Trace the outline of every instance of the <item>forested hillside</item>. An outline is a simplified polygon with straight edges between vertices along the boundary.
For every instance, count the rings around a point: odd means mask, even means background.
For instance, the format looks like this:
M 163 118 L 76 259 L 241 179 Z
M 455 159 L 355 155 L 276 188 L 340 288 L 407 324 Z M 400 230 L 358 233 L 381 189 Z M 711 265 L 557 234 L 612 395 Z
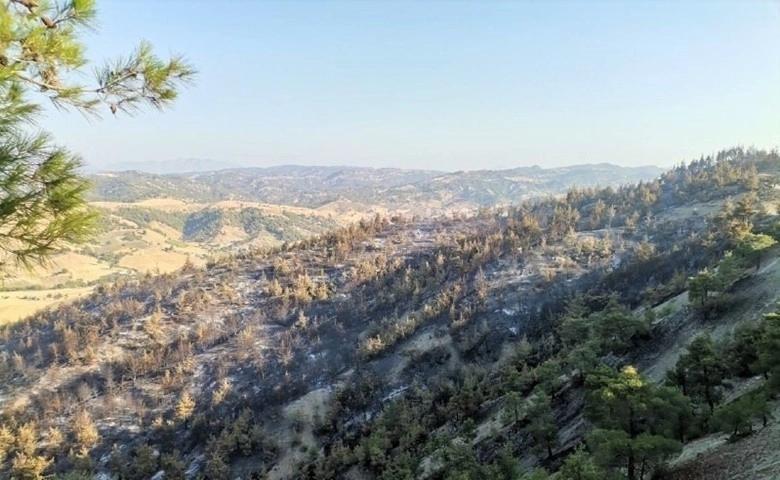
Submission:
M 417 170 L 288 166 L 263 169 L 234 169 L 215 172 L 168 175 L 121 172 L 93 175 L 92 208 L 100 217 L 98 233 L 84 243 L 64 246 L 45 267 L 30 272 L 22 268 L 11 269 L 0 286 L 0 322 L 18 319 L 42 308 L 87 295 L 93 286 L 121 277 L 132 278 L 147 272 L 167 273 L 179 268 L 187 262 L 200 266 L 210 258 L 252 247 L 268 248 L 308 238 L 377 214 L 434 217 L 453 213 L 470 214 L 481 208 L 513 203 L 523 198 L 563 192 L 571 183 L 613 185 L 652 177 L 660 171 L 654 167 L 626 168 L 601 163 L 546 170 L 536 167 L 511 170 L 449 173 Z
M 777 152 L 737 148 L 677 166 L 656 179 L 618 187 L 574 187 L 562 195 L 433 219 L 399 215 L 379 215 L 331 232 L 270 248 L 256 248 L 196 267 L 104 285 L 92 296 L 0 329 L 0 473 L 17 479 L 66 474 L 75 479 L 102 473 L 125 478 L 150 478 L 163 471 L 164 478 L 543 479 L 556 471 L 558 479 L 732 478 L 727 464 L 697 478 L 690 449 L 721 431 L 735 447 L 752 440 L 752 451 L 765 452 L 744 478 L 767 478 L 780 473 L 780 459 L 771 447 L 779 429 L 771 414 L 777 411 L 780 388 L 780 311 L 777 306 L 780 157 Z
M 92 192 L 92 200 L 130 202 L 161 197 L 198 202 L 214 202 L 224 200 L 239 200 L 340 211 L 353 210 L 368 211 L 374 208 L 427 216 L 459 209 L 467 210 L 519 202 L 527 198 L 561 193 L 571 186 L 611 186 L 651 179 L 662 172 L 657 167 L 622 167 L 606 164 L 547 169 L 536 167 L 492 171 L 488 170 L 450 173 L 437 171 L 343 167 L 314 167 L 292 166 L 235 169 L 204 173 L 172 175 L 156 175 L 137 172 L 117 172 L 90 176 L 96 188 Z

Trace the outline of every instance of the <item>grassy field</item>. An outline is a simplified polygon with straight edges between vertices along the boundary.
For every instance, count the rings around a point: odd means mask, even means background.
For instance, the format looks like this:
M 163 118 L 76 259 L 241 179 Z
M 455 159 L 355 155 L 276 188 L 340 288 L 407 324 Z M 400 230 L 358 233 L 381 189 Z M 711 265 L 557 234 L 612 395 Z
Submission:
M 338 213 L 331 210 L 319 211 L 306 208 L 237 201 L 224 201 L 211 204 L 191 203 L 175 199 L 151 199 L 133 203 L 107 202 L 95 202 L 91 205 L 101 211 L 103 228 L 91 241 L 82 245 L 73 245 L 53 257 L 50 265 L 28 272 L 20 269 L 10 271 L 0 284 L 0 323 L 15 321 L 31 314 L 37 310 L 88 294 L 96 285 L 114 280 L 118 276 L 165 273 L 179 269 L 188 261 L 197 266 L 205 264 L 208 259 L 237 248 L 254 247 L 271 247 L 282 243 L 284 234 L 295 240 L 313 233 L 311 228 L 318 228 L 322 225 L 344 224 L 361 218 L 361 214 L 356 212 Z M 226 217 L 237 218 L 241 209 L 252 209 L 261 223 L 259 230 L 250 234 L 238 224 L 225 224 L 211 237 L 203 241 L 187 241 L 183 240 L 182 223 L 187 216 L 204 209 L 210 209 L 225 212 Z M 276 230 L 263 230 L 272 227 Z
M 80 288 L 66 288 L 42 290 L 33 290 L 4 292 L 0 292 L 0 325 L 11 322 L 17 321 L 30 315 L 43 308 L 50 307 L 74 300 L 88 295 L 93 291 L 94 287 L 84 287 Z

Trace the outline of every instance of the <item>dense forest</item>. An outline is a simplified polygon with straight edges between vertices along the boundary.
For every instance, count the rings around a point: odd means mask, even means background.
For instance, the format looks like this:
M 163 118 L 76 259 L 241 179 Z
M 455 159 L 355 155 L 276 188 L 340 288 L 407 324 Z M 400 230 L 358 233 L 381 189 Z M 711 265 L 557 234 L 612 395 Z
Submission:
M 714 432 L 726 432 L 734 443 L 771 423 L 780 387 L 780 312 L 774 285 L 761 285 L 767 268 L 775 260 L 780 228 L 776 211 L 779 152 L 734 148 L 675 167 L 654 180 L 616 187 L 571 187 L 565 194 L 435 219 L 384 214 L 317 236 L 213 260 L 204 269 L 187 265 L 178 272 L 103 285 L 92 296 L 0 329 L 0 476 L 12 478 L 87 478 L 101 472 L 119 478 L 207 478 L 546 479 L 555 471 L 558 479 L 661 478 L 676 474 L 667 464 L 687 443 Z M 659 373 L 659 361 L 672 338 L 688 344 Z M 204 217 L 170 218 L 186 232 L 190 223 L 225 221 L 204 213 Z M 243 210 L 233 220 L 249 231 L 262 220 Z M 680 333 L 693 325 L 697 333 L 689 338 Z

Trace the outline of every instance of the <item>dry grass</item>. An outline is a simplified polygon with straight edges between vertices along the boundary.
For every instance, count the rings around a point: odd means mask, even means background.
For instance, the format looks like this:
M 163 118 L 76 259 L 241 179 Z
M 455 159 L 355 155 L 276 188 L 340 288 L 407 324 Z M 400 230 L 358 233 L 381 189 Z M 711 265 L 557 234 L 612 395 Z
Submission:
M 5 292 L 0 292 L 0 324 L 15 322 L 30 315 L 43 308 L 50 307 L 74 300 L 78 298 L 86 296 L 91 293 L 94 287 L 84 287 L 80 288 L 69 288 L 45 290 L 36 290 Z
M 91 282 L 115 271 L 110 266 L 93 257 L 74 252 L 64 252 L 53 257 L 50 265 L 46 267 L 37 267 L 29 272 L 20 268 L 11 270 L 7 275 L 2 286 L 6 289 L 26 290 L 31 288 L 43 288 L 50 289 L 69 281 L 81 279 L 85 282 Z
M 167 239 L 171 239 L 181 241 L 182 233 L 171 226 L 155 221 L 149 223 L 149 229 L 161 235 Z
M 174 212 L 183 212 L 196 211 L 208 207 L 220 209 L 235 210 L 246 208 L 256 208 L 267 214 L 276 215 L 281 215 L 286 212 L 294 214 L 305 215 L 324 216 L 328 215 L 318 209 L 245 201 L 227 200 L 210 203 L 189 203 L 181 200 L 164 198 L 156 198 L 133 202 L 91 202 L 92 206 L 112 211 L 127 207 L 139 207 Z M 365 210 L 365 207 L 359 204 L 350 204 L 351 209 L 347 209 L 349 213 L 358 210 Z M 387 211 L 385 208 L 380 210 Z
M 123 207 L 136 207 L 151 208 L 166 211 L 191 211 L 203 208 L 204 204 L 188 203 L 180 200 L 174 199 L 156 198 L 158 199 L 149 199 L 137 202 L 91 202 L 92 206 L 113 211 Z
M 230 244 L 243 241 L 247 239 L 247 235 L 242 228 L 227 226 L 222 228 L 219 233 L 209 242 L 218 245 L 230 245 Z
M 55 259 L 53 269 L 66 269 L 74 279 L 81 279 L 86 282 L 90 282 L 98 279 L 112 272 L 112 268 L 92 257 L 72 252 L 68 252 L 59 256 Z
M 324 217 L 327 216 L 316 209 L 292 206 L 243 201 L 230 200 L 226 200 L 207 205 L 202 205 L 202 207 L 210 206 L 221 209 L 234 210 L 239 210 L 245 208 L 255 208 L 266 214 L 278 216 L 287 213 L 301 215 L 308 215 Z
M 156 248 L 150 248 L 142 249 L 122 257 L 119 262 L 120 267 L 131 269 L 141 273 L 151 272 L 152 273 L 166 273 L 174 271 L 182 267 L 189 257 L 193 264 L 199 265 L 206 262 L 202 258 L 194 257 L 175 251 L 162 251 Z

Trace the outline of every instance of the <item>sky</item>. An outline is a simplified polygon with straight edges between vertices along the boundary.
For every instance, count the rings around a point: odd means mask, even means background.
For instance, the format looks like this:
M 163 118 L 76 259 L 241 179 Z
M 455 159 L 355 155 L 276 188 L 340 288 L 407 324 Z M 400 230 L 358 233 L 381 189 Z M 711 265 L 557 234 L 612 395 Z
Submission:
M 101 0 L 99 31 L 84 37 L 90 58 L 97 62 L 129 52 L 142 38 L 150 41 L 161 56 L 181 52 L 200 70 L 196 85 L 184 91 L 173 110 L 88 122 L 80 114 L 49 112 L 43 126 L 93 166 L 184 158 L 208 159 L 245 166 L 300 165 L 333 165 L 468 170 L 608 162 L 623 165 L 671 165 L 737 145 L 773 148 L 780 146 L 780 0 L 686 1 L 498 1 L 310 1 Z

